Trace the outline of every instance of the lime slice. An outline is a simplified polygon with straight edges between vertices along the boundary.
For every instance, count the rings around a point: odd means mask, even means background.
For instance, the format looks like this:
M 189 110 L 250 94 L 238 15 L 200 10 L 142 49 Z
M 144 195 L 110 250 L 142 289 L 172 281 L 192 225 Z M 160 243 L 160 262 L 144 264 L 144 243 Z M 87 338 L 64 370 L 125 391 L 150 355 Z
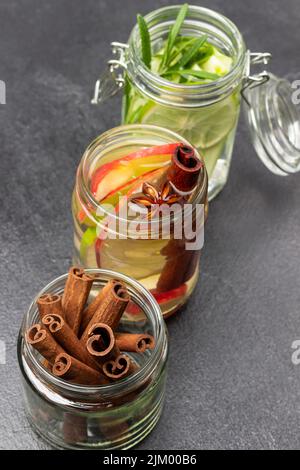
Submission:
M 208 175 L 209 179 L 213 173 L 213 171 L 217 162 L 221 155 L 224 148 L 226 142 L 226 138 L 219 142 L 215 145 L 206 149 L 205 150 L 203 156 L 204 156 L 205 164 Z
M 222 53 L 217 49 L 213 46 L 213 54 L 203 63 L 201 65 L 202 70 L 212 73 L 215 73 L 221 75 L 226 75 L 231 70 L 232 66 L 232 58 Z
M 232 95 L 224 100 L 215 104 L 205 107 L 194 109 L 175 109 L 158 104 L 154 104 L 142 117 L 140 121 L 144 124 L 153 124 L 170 129 L 178 133 L 187 139 L 193 145 L 203 151 L 219 143 L 232 129 L 236 122 L 238 111 L 238 104 Z

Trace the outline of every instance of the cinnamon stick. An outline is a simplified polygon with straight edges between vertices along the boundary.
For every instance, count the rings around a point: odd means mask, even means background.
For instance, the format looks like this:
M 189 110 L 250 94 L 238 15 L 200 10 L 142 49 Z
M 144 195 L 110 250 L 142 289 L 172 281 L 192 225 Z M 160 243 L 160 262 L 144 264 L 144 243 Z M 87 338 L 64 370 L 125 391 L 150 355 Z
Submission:
M 128 355 L 120 354 L 116 359 L 106 362 L 103 366 L 103 371 L 105 375 L 111 379 L 115 380 L 123 378 L 135 372 L 138 368 L 136 364 L 132 362 Z
M 57 377 L 67 380 L 74 383 L 86 385 L 98 385 L 110 383 L 109 382 L 106 377 L 98 371 L 98 372 L 94 369 L 79 361 L 66 353 L 61 353 L 56 357 L 55 362 L 52 369 L 52 373 Z
M 197 184 L 200 172 L 203 167 L 202 161 L 197 157 L 193 148 L 181 144 L 176 149 L 172 156 L 171 164 L 168 170 L 167 174 L 167 178 L 172 185 L 174 190 L 178 193 L 183 193 L 188 194 L 193 191 L 193 190 Z
M 41 319 L 46 315 L 50 313 L 57 314 L 63 316 L 62 304 L 61 301 L 62 299 L 60 295 L 56 294 L 46 293 L 39 297 L 37 301 L 38 311 L 39 309 L 39 314 Z
M 42 362 L 42 365 L 47 369 L 50 371 L 52 370 L 52 365 L 48 360 L 44 359 Z
M 104 323 L 109 326 L 110 326 L 113 331 L 118 325 L 122 315 L 127 306 L 130 299 L 129 295 L 126 288 L 125 284 L 121 282 L 117 282 L 110 285 L 110 287 L 107 292 L 105 297 L 102 302 L 97 309 L 85 330 L 82 335 L 80 340 L 85 344 L 88 338 L 88 333 L 93 324 L 98 323 Z
M 141 353 L 145 352 L 146 349 L 154 349 L 155 343 L 154 336 L 147 334 L 142 334 L 120 333 L 116 333 L 115 337 L 116 341 L 116 344 L 121 351 Z
M 102 417 L 98 421 L 99 425 L 99 429 L 101 433 L 109 442 L 113 442 L 117 437 L 118 441 L 125 440 L 130 428 L 129 423 L 121 416 L 119 420 L 114 419 L 110 417 L 106 418 Z M 118 406 L 122 404 L 118 402 L 116 405 Z
M 62 300 L 62 305 L 66 320 L 77 336 L 79 331 L 81 320 L 81 315 L 88 298 L 91 287 L 93 282 L 93 278 L 85 273 L 83 269 L 76 267 L 71 267 L 68 275 Z
M 118 281 L 114 280 L 110 280 L 99 292 L 97 296 L 95 298 L 84 310 L 82 314 L 80 329 L 81 333 L 82 334 L 87 327 L 93 317 L 95 313 L 109 293 L 113 286 Z
M 156 292 L 166 292 L 179 287 L 189 280 L 195 272 L 200 256 L 200 250 L 185 250 L 185 240 L 180 240 L 172 239 L 162 251 L 162 254 L 166 256 L 166 262 L 159 278 L 156 288 Z
M 86 343 L 86 348 L 89 354 L 95 359 L 102 365 L 110 359 L 116 358 L 120 353 L 120 352 L 116 345 L 114 334 L 111 328 L 107 325 L 103 323 L 96 323 L 91 326 L 88 332 L 88 339 Z
M 135 401 L 140 394 L 150 385 L 153 379 L 154 378 L 150 377 L 141 383 L 140 383 L 138 387 L 131 391 L 126 394 L 120 396 L 112 397 L 109 401 L 115 406 L 120 406 L 123 404 L 128 404 L 131 402 Z M 132 363 L 134 368 L 133 371 L 134 372 L 139 369 L 135 363 Z
M 87 350 L 77 337 L 74 332 L 64 320 L 60 315 L 54 314 L 50 314 L 43 317 L 42 322 L 48 329 L 57 342 L 63 347 L 64 351 L 68 353 L 80 361 L 92 368 L 99 370 L 99 366 L 97 362 L 92 358 Z
M 35 324 L 25 333 L 25 338 L 28 344 L 32 345 L 46 360 L 53 364 L 57 355 L 64 352 L 63 348 L 58 344 L 48 331 L 39 324 Z
M 192 277 L 195 272 L 200 255 L 200 250 L 186 250 L 186 242 L 185 238 L 180 240 L 174 238 L 169 241 L 166 246 L 162 249 L 161 254 L 166 256 L 166 261 L 158 281 L 156 288 L 156 292 L 165 292 L 177 288 L 184 284 Z M 182 144 L 177 147 L 172 157 L 171 165 L 167 172 L 167 178 L 175 191 L 185 197 L 193 192 L 201 174 L 204 179 L 206 176 L 205 168 L 202 161 L 197 156 L 193 148 Z M 202 203 L 206 201 L 207 194 L 204 194 Z
M 69 412 L 64 412 L 63 430 L 64 442 L 71 444 L 81 443 L 87 441 L 88 437 L 87 423 L 87 419 L 85 416 L 77 415 L 73 413 Z

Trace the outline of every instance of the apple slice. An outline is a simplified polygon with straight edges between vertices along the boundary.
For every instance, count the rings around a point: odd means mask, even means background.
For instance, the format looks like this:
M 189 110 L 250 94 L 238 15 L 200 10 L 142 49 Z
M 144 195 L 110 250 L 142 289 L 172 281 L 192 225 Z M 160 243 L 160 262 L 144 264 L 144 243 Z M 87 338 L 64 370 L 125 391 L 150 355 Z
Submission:
M 154 290 L 150 291 L 158 303 L 161 306 L 169 302 L 176 300 L 176 299 L 185 295 L 187 291 L 187 286 L 186 284 L 182 284 L 182 285 L 176 288 L 169 291 L 158 293 Z M 133 315 L 137 315 L 141 313 L 141 311 L 140 307 L 133 302 L 130 302 L 127 307 L 126 309 L 126 313 Z
M 93 222 L 89 219 L 87 214 L 82 205 L 81 204 L 81 208 L 78 210 L 77 215 L 77 219 L 80 224 L 82 224 L 90 226 L 94 226 Z M 87 206 L 87 210 L 88 212 L 92 212 L 92 207 L 88 202 Z
M 182 285 L 174 289 L 164 292 L 156 292 L 155 290 L 151 291 L 152 294 L 158 303 L 160 305 L 174 300 L 179 297 L 181 297 L 185 294 L 187 290 L 187 286 L 186 284 L 182 284 Z
M 165 171 L 165 167 L 163 167 L 148 172 L 144 174 L 137 178 L 133 181 L 131 183 L 127 188 L 128 189 L 124 195 L 128 196 L 127 197 L 127 201 L 135 194 L 142 191 L 143 183 L 147 182 L 152 184 L 156 182 L 162 176 Z M 116 206 L 116 213 L 118 213 L 122 199 Z
M 115 213 L 118 214 L 120 207 L 120 198 L 125 195 L 129 197 L 136 192 L 141 188 L 144 182 L 156 180 L 158 178 L 163 174 L 164 168 L 160 168 L 155 170 L 150 171 L 136 178 L 129 183 L 127 183 L 120 187 L 110 193 L 104 201 L 101 202 L 104 204 L 110 204 L 115 206 Z M 100 254 L 103 241 L 100 234 L 95 243 L 95 252 L 97 265 L 100 269 L 101 265 L 101 259 Z M 105 220 L 101 222 L 105 226 Z
M 180 143 L 173 143 L 139 150 L 119 159 L 107 163 L 97 169 L 92 176 L 91 181 L 91 190 L 95 195 L 97 201 L 102 201 L 109 194 L 115 191 L 131 180 L 135 179 L 146 172 L 148 172 L 166 164 L 170 159 L 172 154 L 179 144 Z
M 97 201 L 102 201 L 106 198 L 109 193 L 117 191 L 117 188 L 122 187 L 132 179 L 135 178 L 131 167 L 129 166 L 126 168 L 124 165 L 120 164 L 113 167 L 107 172 L 104 167 L 100 168 L 101 171 L 97 175 L 99 183 L 98 182 L 96 191 L 95 192 L 93 186 L 92 190 L 95 194 Z M 92 186 L 95 184 L 92 181 Z
M 127 194 L 128 191 L 133 187 L 134 183 L 139 181 L 142 177 L 135 177 L 131 181 L 121 185 L 110 192 L 102 202 L 102 204 L 109 204 L 115 206 L 117 206 L 119 202 L 119 198 Z M 85 224 L 90 226 L 94 226 L 88 220 L 88 218 L 84 208 L 81 206 L 80 210 L 78 210 L 77 215 L 78 220 L 81 224 Z M 88 212 L 93 212 L 92 206 L 88 202 L 87 207 Z M 145 176 L 149 174 L 149 179 L 151 174 L 152 173 L 156 172 L 152 170 L 146 173 Z
M 148 157 L 156 155 L 172 154 L 180 144 L 181 145 L 183 144 L 180 142 L 175 142 L 177 143 L 172 143 L 155 146 L 142 148 L 125 156 L 120 158 L 121 159 L 114 160 L 106 164 L 106 165 L 110 165 L 122 160 L 123 161 L 129 161 L 145 157 Z

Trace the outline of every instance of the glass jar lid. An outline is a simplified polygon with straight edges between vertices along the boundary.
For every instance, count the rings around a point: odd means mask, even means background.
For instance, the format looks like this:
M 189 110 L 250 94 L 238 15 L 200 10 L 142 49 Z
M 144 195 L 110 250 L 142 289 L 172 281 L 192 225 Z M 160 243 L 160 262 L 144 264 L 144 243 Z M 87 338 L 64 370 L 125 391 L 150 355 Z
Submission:
M 267 168 L 275 174 L 283 176 L 300 171 L 300 100 L 295 98 L 296 93 L 292 85 L 288 80 L 280 78 L 269 73 L 264 75 L 260 74 L 261 81 L 249 80 L 242 92 L 245 101 L 244 106 L 246 119 L 250 128 L 253 144 L 258 156 Z

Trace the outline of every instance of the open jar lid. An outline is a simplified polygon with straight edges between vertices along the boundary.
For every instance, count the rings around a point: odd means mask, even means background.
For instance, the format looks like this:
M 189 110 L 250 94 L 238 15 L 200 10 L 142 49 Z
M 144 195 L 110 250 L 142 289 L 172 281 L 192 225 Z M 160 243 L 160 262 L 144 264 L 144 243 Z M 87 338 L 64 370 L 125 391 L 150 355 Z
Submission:
M 245 100 L 244 107 L 246 118 L 250 128 L 254 147 L 258 156 L 267 168 L 272 172 L 278 175 L 286 175 L 300 171 L 300 93 L 296 91 L 293 84 L 272 74 L 267 73 L 263 83 L 257 83 L 253 82 L 245 86 L 242 93 Z

